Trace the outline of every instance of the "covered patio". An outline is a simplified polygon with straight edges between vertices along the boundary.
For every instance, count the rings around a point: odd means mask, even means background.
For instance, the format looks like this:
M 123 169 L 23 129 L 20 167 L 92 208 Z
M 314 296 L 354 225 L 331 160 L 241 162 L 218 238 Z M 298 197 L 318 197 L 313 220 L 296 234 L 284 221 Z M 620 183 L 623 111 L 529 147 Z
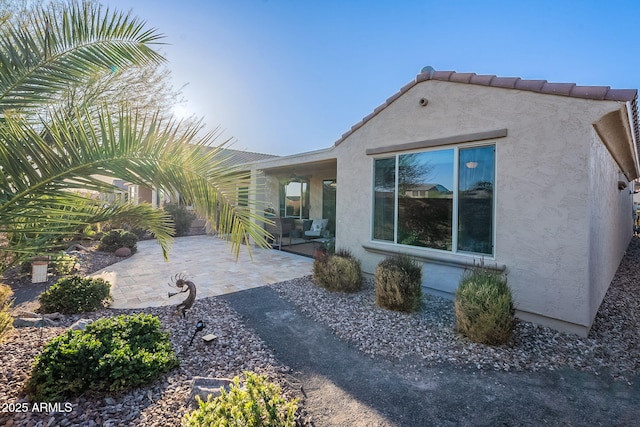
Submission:
M 313 256 L 314 249 L 319 246 L 327 239 L 336 237 L 336 198 L 338 185 L 337 176 L 337 159 L 327 149 L 301 155 L 275 158 L 258 162 L 254 165 L 258 183 L 263 183 L 265 190 L 260 201 L 265 207 L 265 217 L 283 224 L 282 229 L 282 238 L 277 248 L 309 257 Z

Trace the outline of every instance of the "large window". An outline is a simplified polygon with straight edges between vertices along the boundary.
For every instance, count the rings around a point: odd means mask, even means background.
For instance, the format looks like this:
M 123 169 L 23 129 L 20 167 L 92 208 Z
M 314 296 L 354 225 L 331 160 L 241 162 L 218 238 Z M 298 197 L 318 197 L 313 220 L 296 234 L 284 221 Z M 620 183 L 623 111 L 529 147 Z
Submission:
M 465 148 L 455 148 L 396 155 L 392 157 L 374 159 L 373 239 L 393 242 L 399 244 L 457 252 L 467 252 L 491 255 L 493 251 L 494 195 L 494 145 Z

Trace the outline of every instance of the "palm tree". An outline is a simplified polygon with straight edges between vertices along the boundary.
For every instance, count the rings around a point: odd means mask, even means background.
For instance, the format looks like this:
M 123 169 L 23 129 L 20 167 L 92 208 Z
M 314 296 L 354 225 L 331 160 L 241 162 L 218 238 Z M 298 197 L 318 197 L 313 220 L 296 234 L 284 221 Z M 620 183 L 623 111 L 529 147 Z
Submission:
M 219 209 L 218 232 L 229 239 L 237 257 L 241 244 L 251 239 L 264 245 L 264 232 L 256 223 L 254 210 L 237 206 L 238 187 L 249 187 L 250 177 L 229 165 L 221 155 L 222 145 L 211 148 L 216 138 L 215 132 L 200 136 L 200 126 L 164 120 L 159 116 L 140 113 L 119 105 L 113 112 L 106 104 L 88 104 L 75 106 L 70 110 L 63 100 L 70 89 L 84 84 L 96 74 L 165 60 L 151 47 L 163 37 L 131 15 L 104 9 L 98 5 L 72 3 L 68 5 L 34 10 L 23 24 L 6 23 L 0 26 L 0 234 L 6 238 L 1 251 L 12 254 L 15 260 L 51 249 L 59 239 L 89 224 L 119 217 L 134 218 L 155 234 L 166 256 L 171 241 L 172 223 L 164 213 L 144 205 L 113 204 L 107 206 L 75 190 L 103 192 L 114 190 L 113 186 L 95 177 L 102 175 L 145 186 L 154 186 L 167 191 L 176 191 L 193 205 L 198 213 L 213 222 Z

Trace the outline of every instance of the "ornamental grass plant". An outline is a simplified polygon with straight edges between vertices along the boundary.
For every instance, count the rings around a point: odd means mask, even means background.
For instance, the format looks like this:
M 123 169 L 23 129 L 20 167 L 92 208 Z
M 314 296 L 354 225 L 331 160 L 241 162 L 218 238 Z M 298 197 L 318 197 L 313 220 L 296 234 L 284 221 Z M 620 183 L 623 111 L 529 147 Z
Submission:
M 359 260 L 349 251 L 343 249 L 337 250 L 335 254 L 324 254 L 316 258 L 313 265 L 313 276 L 315 283 L 324 288 L 331 291 L 335 291 L 348 292 L 352 293 L 361 290 L 363 286 L 361 265 Z
M 376 302 L 379 306 L 396 311 L 413 312 L 420 309 L 422 300 L 422 270 L 420 265 L 412 258 L 406 255 L 396 255 L 398 256 L 388 257 L 378 264 L 375 273 L 375 282 Z
M 499 345 L 508 343 L 511 339 L 515 320 L 515 311 L 511 291 L 505 278 L 497 271 L 480 266 L 467 271 L 463 277 L 456 292 L 454 302 L 456 321 L 456 330 L 474 342 L 492 345 Z

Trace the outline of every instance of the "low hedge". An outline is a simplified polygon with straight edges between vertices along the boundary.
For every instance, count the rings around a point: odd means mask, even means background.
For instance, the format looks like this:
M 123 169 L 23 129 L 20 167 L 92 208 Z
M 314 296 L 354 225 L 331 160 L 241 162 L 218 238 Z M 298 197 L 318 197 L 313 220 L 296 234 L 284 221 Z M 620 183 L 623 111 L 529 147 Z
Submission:
M 110 291 L 111 284 L 103 279 L 99 278 L 87 278 L 79 276 L 68 276 L 60 279 L 39 296 L 40 310 L 45 313 L 50 313 L 57 312 L 65 314 L 72 314 L 97 310 L 105 307 L 111 302 Z
M 167 333 L 161 331 L 159 318 L 151 315 L 142 313 L 134 315 L 121 315 L 116 317 L 99 319 L 87 325 L 85 330 L 70 330 L 46 343 L 41 354 L 36 356 L 31 375 L 24 388 L 34 401 L 58 401 L 90 390 L 96 392 L 112 392 L 139 386 L 151 382 L 161 374 L 167 372 L 178 365 L 178 360 L 170 344 Z

